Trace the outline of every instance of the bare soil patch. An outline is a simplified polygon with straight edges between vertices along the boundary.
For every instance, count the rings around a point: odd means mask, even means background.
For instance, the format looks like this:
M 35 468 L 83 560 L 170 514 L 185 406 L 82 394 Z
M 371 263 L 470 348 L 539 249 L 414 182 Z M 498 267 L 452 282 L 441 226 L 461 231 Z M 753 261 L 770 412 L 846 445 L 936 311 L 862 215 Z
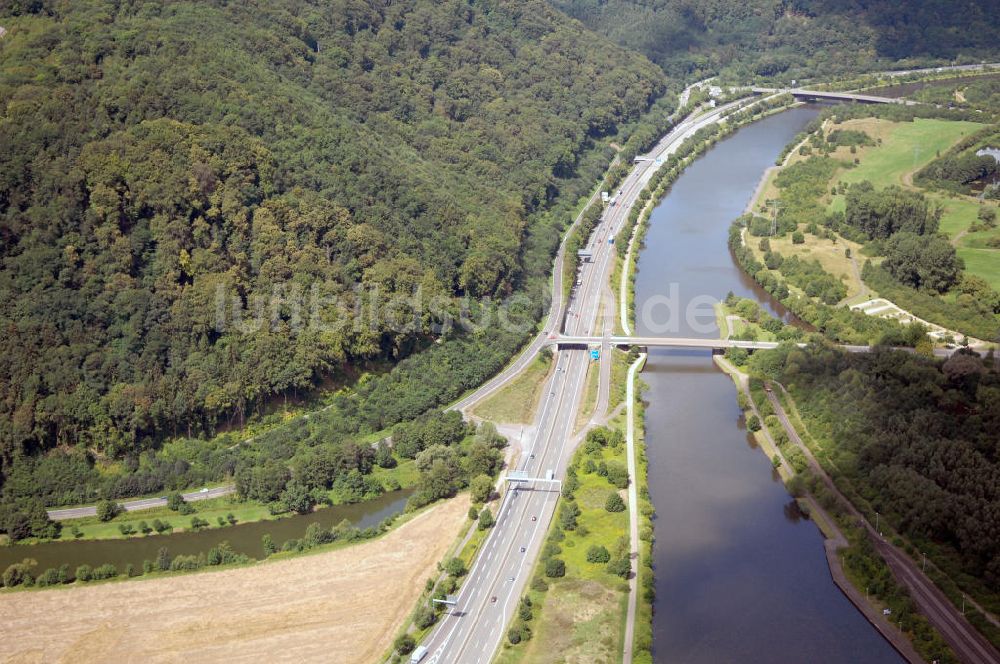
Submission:
M 432 508 L 379 539 L 338 550 L 235 569 L 173 577 L 12 594 L 0 597 L 0 637 L 6 662 L 247 662 L 372 662 L 389 648 L 396 631 L 412 609 L 427 579 L 436 573 L 436 564 L 444 556 L 466 518 L 468 500 L 462 496 Z

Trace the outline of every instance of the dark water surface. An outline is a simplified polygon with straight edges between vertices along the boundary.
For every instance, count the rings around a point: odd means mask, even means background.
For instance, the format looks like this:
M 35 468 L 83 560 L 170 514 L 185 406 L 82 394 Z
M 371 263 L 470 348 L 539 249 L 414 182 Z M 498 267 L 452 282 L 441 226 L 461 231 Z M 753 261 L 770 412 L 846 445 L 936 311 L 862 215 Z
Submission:
M 801 516 L 766 458 L 745 431 L 732 380 L 715 367 L 708 352 L 655 350 L 651 354 L 642 377 L 649 387 L 644 393 L 651 496 L 656 509 L 654 652 L 656 662 L 684 663 L 761 662 L 899 662 L 903 660 L 841 593 L 831 579 L 819 528 Z M 785 313 L 738 270 L 726 247 L 729 223 L 742 212 L 761 175 L 788 141 L 818 112 L 816 108 L 797 108 L 749 126 L 720 143 L 686 171 L 654 213 L 640 259 L 636 285 L 638 334 L 716 336 L 714 327 L 682 316 L 670 332 L 659 329 L 666 316 L 641 321 L 643 306 L 675 291 L 677 306 L 683 311 L 698 296 L 724 297 L 727 291 L 757 299 L 778 315 Z
M 305 515 L 293 516 L 276 520 L 245 523 L 223 528 L 210 528 L 205 530 L 113 540 L 62 540 L 33 545 L 0 547 L 0 570 L 25 558 L 37 560 L 36 575 L 49 568 L 57 568 L 63 564 L 68 564 L 72 575 L 77 566 L 84 564 L 94 567 L 108 563 L 115 564 L 119 572 L 124 572 L 125 566 L 130 563 L 139 571 L 145 559 L 154 560 L 160 547 L 166 547 L 172 556 L 204 553 L 226 540 L 235 551 L 257 559 L 263 559 L 262 536 L 268 533 L 279 548 L 286 540 L 302 538 L 309 524 L 318 523 L 327 528 L 331 528 L 346 519 L 359 528 L 374 526 L 387 517 L 402 512 L 412 489 L 386 493 L 366 503 L 330 507 Z M 166 519 L 176 525 L 190 522 L 190 516 Z M 64 537 L 70 538 L 68 525 L 64 530 Z

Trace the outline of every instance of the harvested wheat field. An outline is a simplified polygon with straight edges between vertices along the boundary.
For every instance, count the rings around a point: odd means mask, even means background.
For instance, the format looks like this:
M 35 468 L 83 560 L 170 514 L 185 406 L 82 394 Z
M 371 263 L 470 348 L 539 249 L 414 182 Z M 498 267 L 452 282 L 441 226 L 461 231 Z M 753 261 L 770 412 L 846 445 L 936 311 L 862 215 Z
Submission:
M 469 504 L 464 496 L 433 507 L 379 539 L 334 551 L 241 568 L 156 579 L 12 594 L 0 597 L 0 657 L 9 662 L 319 662 L 372 662 L 387 650 L 397 629 L 412 609 L 428 577 L 436 574 L 436 563 L 443 558 L 465 520 Z

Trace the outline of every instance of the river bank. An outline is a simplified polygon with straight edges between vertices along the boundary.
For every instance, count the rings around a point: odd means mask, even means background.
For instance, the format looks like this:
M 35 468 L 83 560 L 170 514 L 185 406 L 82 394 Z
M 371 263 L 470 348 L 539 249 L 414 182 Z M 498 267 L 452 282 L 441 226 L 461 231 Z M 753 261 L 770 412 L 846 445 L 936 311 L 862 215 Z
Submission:
M 831 579 L 822 534 L 796 510 L 790 510 L 791 499 L 769 461 L 746 436 L 744 418 L 737 407 L 732 381 L 714 366 L 709 353 L 652 351 L 644 371 L 645 428 L 650 496 L 656 509 L 656 541 L 651 554 L 655 572 L 652 657 L 693 661 L 767 661 L 767 653 L 786 652 L 800 660 L 885 662 L 899 659 L 892 647 L 877 634 Z M 714 324 L 686 319 L 686 306 L 701 295 L 721 300 L 729 290 L 757 300 L 771 313 L 785 317 L 780 305 L 750 281 L 724 252 L 729 220 L 740 213 L 767 168 L 783 148 L 818 111 L 800 107 L 763 120 L 718 141 L 704 156 L 691 162 L 650 215 L 634 278 L 622 276 L 634 285 L 636 334 L 698 336 L 718 335 Z M 678 285 L 671 312 L 680 312 L 670 330 L 656 329 L 655 299 L 671 284 Z
M 749 388 L 749 375 L 739 369 L 722 356 L 713 356 L 715 363 L 731 377 L 738 391 L 741 405 L 760 422 L 760 428 L 753 433 L 761 449 L 772 462 L 786 487 L 798 502 L 803 515 L 814 521 L 824 535 L 824 550 L 832 579 L 844 594 L 886 640 L 911 664 L 922 664 L 925 660 L 916 650 L 908 637 L 887 619 L 882 612 L 885 606 L 876 606 L 851 583 L 844 570 L 839 552 L 849 546 L 849 542 L 833 518 L 809 491 L 803 489 L 801 483 L 792 483 L 797 476 L 797 472 L 777 443 Z M 794 436 L 794 431 L 785 427 L 784 432 L 790 438 Z
M 456 532 L 467 516 L 468 498 L 456 498 L 422 511 L 379 539 L 336 550 L 317 550 L 308 555 L 205 574 L 152 578 L 141 583 L 106 583 L 90 586 L 73 586 L 50 592 L 23 592 L 0 595 L 0 612 L 7 616 L 0 625 L 6 655 L 54 662 L 67 658 L 75 662 L 124 661 L 288 661 L 321 660 L 341 662 L 372 661 L 389 646 L 395 626 L 401 622 L 453 540 L 441 532 Z

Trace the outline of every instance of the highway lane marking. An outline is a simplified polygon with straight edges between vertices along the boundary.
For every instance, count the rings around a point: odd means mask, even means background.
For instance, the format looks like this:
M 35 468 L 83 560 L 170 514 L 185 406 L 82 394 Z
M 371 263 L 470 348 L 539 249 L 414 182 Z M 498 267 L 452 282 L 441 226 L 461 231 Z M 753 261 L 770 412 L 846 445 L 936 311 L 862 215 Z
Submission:
M 573 383 L 573 390 L 560 390 L 558 395 L 555 400 L 556 406 L 554 414 L 552 427 L 546 427 L 548 434 L 541 439 L 545 441 L 543 459 L 548 459 L 550 452 L 550 444 L 555 433 L 556 425 L 561 421 L 559 416 L 563 409 L 562 405 L 569 391 L 577 395 L 577 403 L 579 399 L 578 389 L 579 385 L 579 378 Z M 537 531 L 539 524 L 545 522 L 545 512 L 548 507 L 548 500 L 547 496 L 543 496 L 543 509 L 540 511 L 543 516 L 543 520 L 534 522 L 536 524 L 533 528 L 532 543 L 534 540 L 534 535 Z M 557 466 L 562 460 L 565 437 L 559 437 L 559 450 L 556 454 L 556 459 Z M 470 626 L 471 633 L 461 642 L 459 648 L 459 656 L 465 648 L 475 629 L 475 624 Z M 500 512 L 505 525 L 510 520 L 506 518 L 512 502 L 512 499 L 506 501 L 506 508 Z M 502 576 L 494 576 L 492 581 L 489 585 L 489 590 L 488 595 L 502 578 Z M 509 603 L 510 592 L 503 603 L 504 617 L 506 617 L 506 610 Z M 446 640 L 445 644 L 449 643 L 454 636 L 455 627 L 453 627 Z M 578 364 L 575 357 L 570 356 L 567 362 L 572 366 Z M 482 613 L 483 609 L 481 603 L 476 617 Z M 508 555 L 510 554 L 513 541 L 511 541 L 511 545 L 508 549 Z M 505 498 L 512 495 L 512 492 L 505 494 Z M 526 514 L 528 505 L 525 505 L 524 513 Z M 473 596 L 477 593 L 473 592 Z M 492 648 L 495 650 L 496 646 Z
M 555 452 L 556 470 L 561 467 L 566 454 L 566 442 L 572 435 L 557 435 L 556 430 L 560 425 L 567 427 L 574 414 L 578 411 L 580 398 L 579 389 L 586 363 L 581 364 L 576 357 L 569 356 L 565 362 L 565 370 L 555 372 L 549 385 L 550 397 L 554 396 L 560 374 L 571 374 L 563 383 L 563 387 L 555 399 L 547 398 L 539 417 L 532 448 L 541 440 L 548 441 L 544 447 L 543 459 L 548 459 L 551 453 Z M 590 328 L 596 322 L 597 308 L 601 298 L 599 286 L 595 292 L 596 274 L 606 274 L 611 254 L 610 245 L 601 245 L 599 264 L 592 266 L 601 270 L 589 269 L 584 276 L 586 284 L 581 290 L 579 313 L 573 317 L 567 317 L 568 327 L 578 329 L 581 324 L 589 323 Z M 495 548 L 498 534 L 514 528 L 513 524 L 508 528 L 506 527 L 513 501 L 512 492 L 505 493 L 498 520 L 504 522 L 504 526 L 496 529 L 491 535 L 491 550 Z M 634 182 L 627 182 L 623 187 L 624 199 L 632 199 L 634 190 L 643 182 L 644 177 L 651 169 L 647 162 L 641 171 L 634 171 L 629 175 L 629 179 L 635 178 Z M 626 219 L 625 211 L 630 209 L 636 204 L 633 199 L 628 206 L 621 204 L 609 218 L 611 229 L 615 233 Z M 483 559 L 479 558 L 470 573 L 469 581 L 459 593 L 473 587 L 469 594 L 470 601 L 477 595 L 475 579 L 482 575 Z M 705 124 L 715 115 L 722 113 L 720 108 L 716 113 L 707 115 L 695 121 L 689 130 L 680 132 L 674 142 L 681 141 Z M 532 546 L 540 524 L 545 522 L 544 517 L 550 506 L 553 510 L 558 498 L 550 503 L 546 497 L 543 501 L 542 513 L 543 517 L 532 529 Z M 436 661 L 455 635 L 455 631 L 460 621 L 454 621 L 452 628 L 431 661 Z M 563 404 L 568 393 L 576 394 L 576 400 L 570 404 L 569 409 L 564 409 Z M 513 583 L 503 604 L 505 615 L 514 587 Z M 462 650 L 475 632 L 475 624 L 470 624 L 471 633 L 461 643 Z M 549 427 L 544 426 L 554 402 L 556 408 Z M 560 351 L 556 359 L 557 368 L 562 368 L 564 364 Z M 553 437 L 557 437 L 558 450 L 550 449 Z M 525 468 L 529 465 L 530 458 L 524 458 L 521 465 Z M 517 569 L 519 575 L 524 563 L 525 555 Z M 491 589 L 498 583 L 499 579 L 495 576 Z M 481 614 L 484 609 L 480 608 L 477 614 Z

